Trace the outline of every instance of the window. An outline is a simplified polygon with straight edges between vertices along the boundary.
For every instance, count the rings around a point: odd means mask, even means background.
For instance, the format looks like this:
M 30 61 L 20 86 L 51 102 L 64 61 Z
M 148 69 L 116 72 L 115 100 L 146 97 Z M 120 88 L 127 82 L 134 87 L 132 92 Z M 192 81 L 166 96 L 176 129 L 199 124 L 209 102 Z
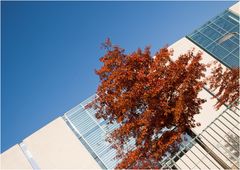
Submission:
M 239 67 L 239 17 L 229 11 L 226 11 L 214 18 L 198 29 L 186 37 L 188 38 L 202 48 L 213 56 L 218 60 L 228 67 Z

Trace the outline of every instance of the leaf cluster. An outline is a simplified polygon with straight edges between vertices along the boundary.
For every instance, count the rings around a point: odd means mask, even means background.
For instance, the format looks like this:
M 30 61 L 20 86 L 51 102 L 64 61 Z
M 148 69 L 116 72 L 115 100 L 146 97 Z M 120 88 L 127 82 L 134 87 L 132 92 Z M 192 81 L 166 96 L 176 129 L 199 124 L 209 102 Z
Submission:
M 201 53 L 194 54 L 193 50 L 187 52 L 187 53 L 180 56 L 174 62 L 171 58 L 174 52 L 167 48 L 163 48 L 158 51 L 153 59 L 149 46 L 143 50 L 139 49 L 131 54 L 126 54 L 124 50 L 117 46 L 113 46 L 109 40 L 104 45 L 107 53 L 99 60 L 104 64 L 96 73 L 100 79 L 100 83 L 97 90 L 98 96 L 91 105 L 97 110 L 96 117 L 99 119 L 103 118 L 109 123 L 117 122 L 120 126 L 110 134 L 109 139 L 118 152 L 117 158 L 122 160 L 117 166 L 117 168 L 159 168 L 158 160 L 167 152 L 174 152 L 181 141 L 181 135 L 188 129 L 198 125 L 194 119 L 194 115 L 198 114 L 202 104 L 206 101 L 198 97 L 199 90 L 203 89 L 206 66 L 200 62 L 202 57 Z M 128 150 L 126 146 L 131 138 L 135 141 L 134 147 Z
M 218 102 L 216 104 L 216 108 L 218 109 L 224 104 L 230 105 L 239 98 L 239 93 L 240 85 L 239 80 L 240 72 L 239 67 L 233 68 L 228 68 L 224 70 L 220 63 L 219 65 L 215 65 L 215 66 L 212 70 L 211 76 L 208 78 L 210 87 L 211 90 L 216 91 L 216 95 L 215 96 L 218 100 Z M 235 102 L 236 104 L 238 103 L 236 102 Z

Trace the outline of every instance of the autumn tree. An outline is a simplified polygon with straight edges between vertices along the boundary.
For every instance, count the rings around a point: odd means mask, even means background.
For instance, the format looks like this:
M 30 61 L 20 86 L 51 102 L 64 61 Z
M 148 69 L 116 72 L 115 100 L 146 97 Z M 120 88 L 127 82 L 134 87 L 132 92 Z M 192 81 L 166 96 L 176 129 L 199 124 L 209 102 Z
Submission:
M 239 76 L 240 72 L 239 67 L 232 68 L 228 68 L 224 69 L 221 64 L 216 64 L 215 62 L 215 66 L 212 70 L 212 73 L 210 77 L 209 78 L 210 89 L 216 92 L 216 93 L 215 97 L 219 100 L 218 101 L 216 104 L 216 108 L 218 109 L 224 104 L 230 105 L 233 103 L 233 104 L 232 107 L 235 104 L 239 104 L 236 102 L 234 104 L 233 102 L 239 99 L 239 91 L 240 87 L 239 80 Z
M 178 148 L 182 138 L 182 134 L 186 132 L 186 129 L 193 128 L 199 124 L 194 120 L 194 115 L 199 114 L 199 110 L 205 101 L 197 96 L 199 91 L 203 88 L 206 66 L 200 62 L 202 57 L 201 53 L 194 54 L 193 50 L 181 55 L 174 61 L 172 59 L 173 51 L 166 48 L 161 49 L 152 57 L 149 46 L 143 50 L 139 49 L 131 54 L 126 54 L 124 49 L 114 45 L 108 40 L 104 45 L 107 53 L 99 60 L 104 64 L 96 73 L 100 79 L 100 83 L 97 90 L 98 96 L 90 106 L 97 109 L 96 117 L 99 119 L 104 118 L 109 124 L 117 123 L 121 126 L 109 134 L 108 140 L 113 143 L 113 147 L 117 149 L 117 158 L 122 160 L 115 168 L 160 168 L 159 161 L 166 153 L 172 153 Z M 134 140 L 134 146 L 127 149 L 128 144 L 130 140 Z

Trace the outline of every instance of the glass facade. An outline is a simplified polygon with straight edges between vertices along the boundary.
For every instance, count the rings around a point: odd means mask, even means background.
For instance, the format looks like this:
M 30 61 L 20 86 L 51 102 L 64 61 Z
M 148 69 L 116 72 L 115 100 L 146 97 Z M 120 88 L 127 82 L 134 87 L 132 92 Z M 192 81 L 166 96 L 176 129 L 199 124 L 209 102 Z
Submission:
M 214 18 L 195 31 L 186 37 L 196 44 L 209 53 L 222 63 L 228 67 L 239 67 L 239 16 L 238 16 L 234 14 L 229 11 L 226 11 Z
M 110 143 L 105 140 L 106 139 L 106 135 L 119 126 L 116 124 L 111 125 L 107 125 L 105 121 L 96 119 L 95 116 L 96 111 L 90 108 L 85 110 L 85 106 L 92 101 L 95 96 L 96 95 L 94 95 L 89 98 L 78 105 L 69 111 L 64 114 L 64 118 L 67 122 L 68 124 L 75 133 L 79 139 L 85 146 L 99 164 L 103 169 L 112 169 L 115 167 L 119 160 L 115 159 L 116 153 L 115 149 L 112 148 Z

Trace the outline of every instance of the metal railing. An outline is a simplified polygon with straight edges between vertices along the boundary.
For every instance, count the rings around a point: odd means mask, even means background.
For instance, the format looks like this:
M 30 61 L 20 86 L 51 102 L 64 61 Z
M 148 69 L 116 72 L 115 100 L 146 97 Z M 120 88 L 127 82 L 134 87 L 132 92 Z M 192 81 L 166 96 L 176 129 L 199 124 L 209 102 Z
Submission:
M 224 111 L 198 135 L 193 138 L 188 144 L 181 144 L 182 148 L 172 157 L 165 158 L 162 164 L 162 169 L 174 169 L 175 167 L 179 169 L 239 169 L 239 137 L 239 116 L 240 118 L 239 110 L 239 106 L 235 106 L 231 108 L 228 108 Z M 233 105 L 239 104 L 239 101 L 234 101 Z M 190 144 L 196 144 L 190 148 Z

